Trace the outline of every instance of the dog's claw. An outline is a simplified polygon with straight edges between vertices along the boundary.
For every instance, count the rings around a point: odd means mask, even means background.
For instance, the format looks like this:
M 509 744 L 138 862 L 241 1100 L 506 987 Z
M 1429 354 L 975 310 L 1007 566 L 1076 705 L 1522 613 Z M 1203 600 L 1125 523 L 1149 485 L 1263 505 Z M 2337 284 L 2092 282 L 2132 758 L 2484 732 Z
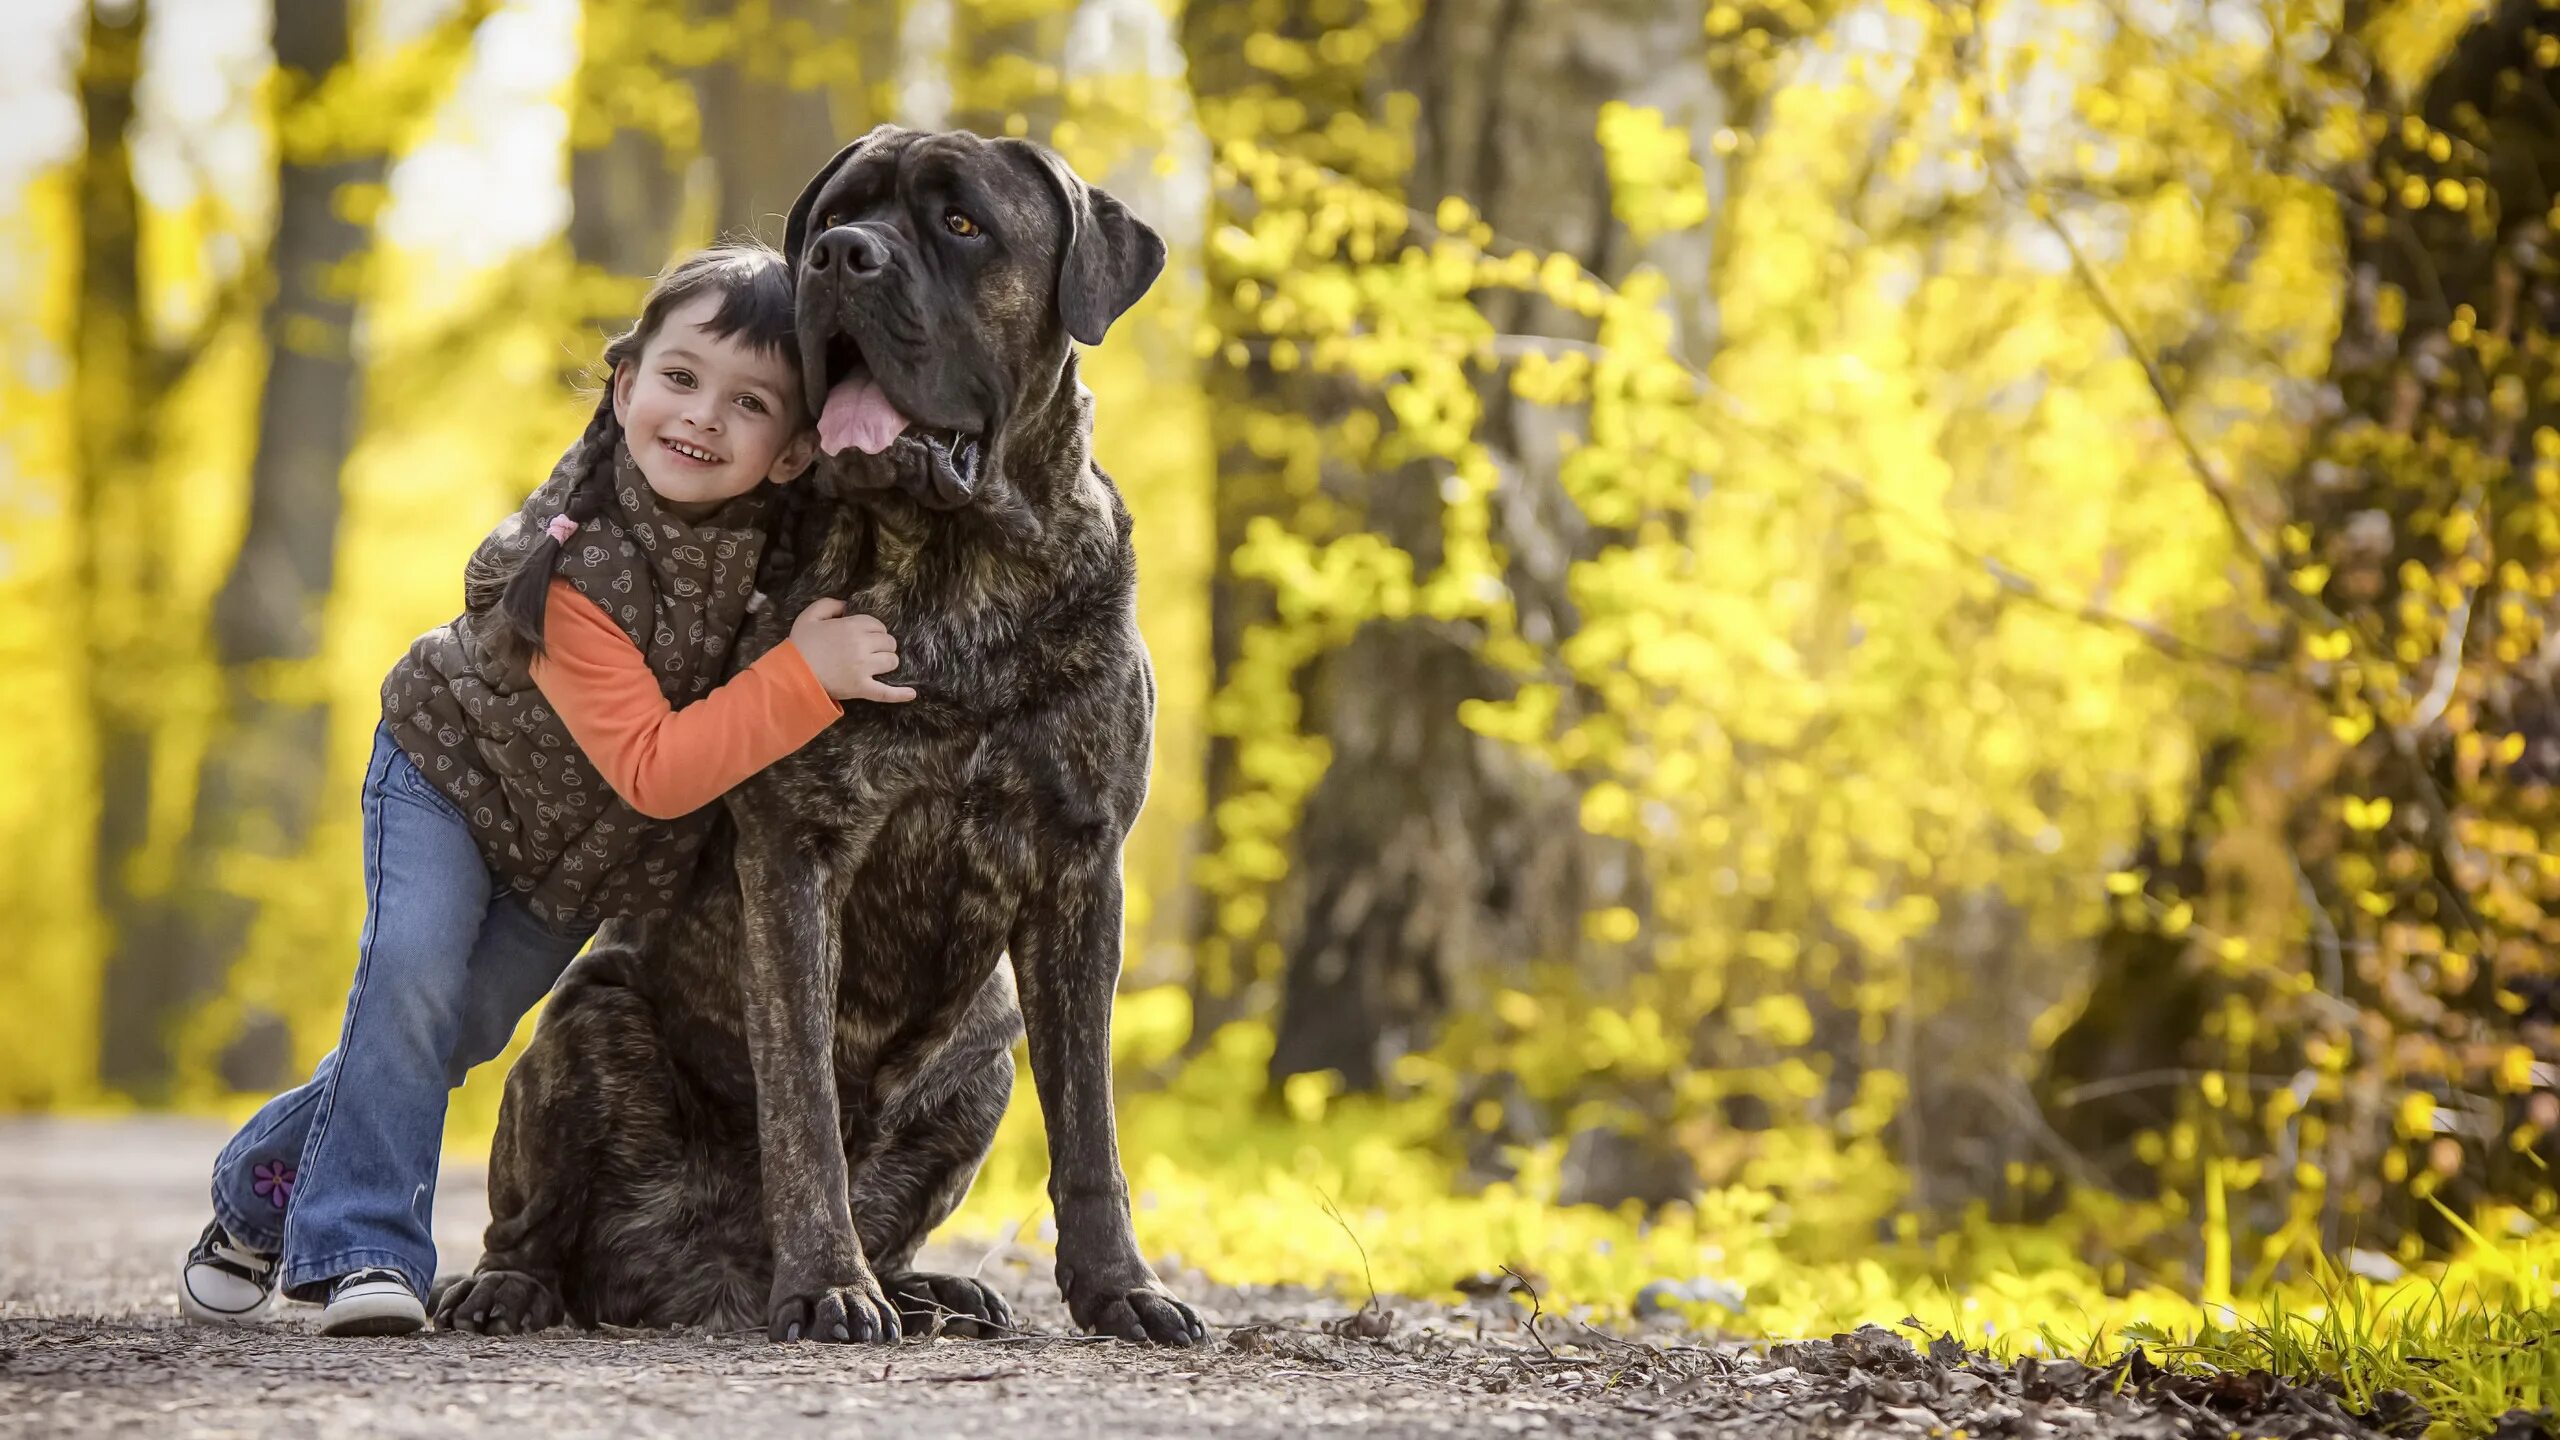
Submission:
M 547 1281 L 523 1271 L 486 1270 L 442 1288 L 436 1298 L 435 1322 L 438 1328 L 496 1335 L 530 1334 L 560 1323 L 566 1316 L 557 1290 Z
M 944 1334 L 962 1338 L 994 1338 L 1013 1329 L 1012 1313 L 1001 1295 L 975 1279 L 927 1272 L 907 1272 L 886 1278 L 884 1284 L 904 1332 L 922 1337 Z
M 1205 1340 L 1205 1328 L 1188 1306 L 1161 1293 L 1133 1291 L 1106 1309 L 1103 1330 L 1131 1342 L 1187 1347 Z
M 807 1340 L 823 1343 L 871 1343 L 899 1339 L 895 1315 L 873 1281 L 863 1284 L 820 1288 L 813 1293 L 790 1296 L 775 1303 L 768 1331 L 770 1339 L 785 1342 Z
M 1129 1285 L 1078 1283 L 1082 1278 L 1062 1262 L 1060 1270 L 1071 1316 L 1085 1332 L 1110 1335 L 1130 1342 L 1185 1347 L 1206 1343 L 1207 1327 L 1189 1306 L 1165 1293 L 1150 1275 Z

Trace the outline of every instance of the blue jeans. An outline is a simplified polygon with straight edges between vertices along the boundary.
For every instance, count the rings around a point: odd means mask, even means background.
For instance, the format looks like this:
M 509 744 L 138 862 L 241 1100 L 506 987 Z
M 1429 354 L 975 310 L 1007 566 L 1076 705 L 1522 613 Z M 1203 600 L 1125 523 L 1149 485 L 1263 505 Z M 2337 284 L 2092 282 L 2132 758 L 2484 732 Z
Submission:
M 543 924 L 513 895 L 497 894 L 461 812 L 431 786 L 385 731 L 379 728 L 361 795 L 367 911 L 340 1041 L 306 1083 L 269 1100 L 220 1152 L 211 1184 L 215 1215 L 236 1241 L 282 1257 L 281 1282 L 292 1299 L 322 1299 L 331 1279 L 377 1266 L 398 1271 L 423 1298 L 436 1267 L 430 1222 L 449 1089 L 505 1047 L 518 1023 L 584 945 L 586 934 L 564 935 Z

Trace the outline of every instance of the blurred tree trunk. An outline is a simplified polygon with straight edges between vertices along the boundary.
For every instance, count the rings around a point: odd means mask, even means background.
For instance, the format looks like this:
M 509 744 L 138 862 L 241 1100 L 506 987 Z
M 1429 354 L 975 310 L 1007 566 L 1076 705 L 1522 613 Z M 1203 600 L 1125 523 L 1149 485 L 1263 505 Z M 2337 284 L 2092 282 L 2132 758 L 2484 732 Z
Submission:
M 163 1027 L 218 990 L 258 916 L 267 873 L 280 873 L 305 850 L 322 793 L 329 718 L 318 674 L 325 606 L 333 583 L 342 470 L 359 421 L 355 280 L 368 235 L 336 205 L 347 186 L 379 186 L 387 166 L 380 148 L 365 146 L 279 156 L 277 228 L 269 258 L 273 284 L 262 318 L 270 359 L 260 403 L 246 532 L 212 610 L 212 636 L 222 675 L 221 704 L 209 737 L 185 853 L 192 868 L 158 932 L 130 955 Z M 275 0 L 275 60 L 297 88 L 316 84 L 352 58 L 349 0 Z M 223 1060 L 223 1079 L 238 1088 L 267 1088 L 281 1079 L 290 1055 L 279 1026 L 256 1026 Z
M 1275 615 L 1268 587 L 1235 573 L 1234 560 L 1254 520 L 1276 517 L 1289 524 L 1304 501 L 1288 471 L 1290 456 L 1273 454 L 1257 434 L 1270 416 L 1325 424 L 1361 401 L 1347 386 L 1303 371 L 1278 371 L 1261 350 L 1208 365 L 1202 380 L 1210 402 L 1215 463 L 1211 525 L 1209 652 L 1212 697 L 1229 696 L 1249 632 Z M 1215 162 L 1225 146 L 1244 141 L 1277 149 L 1385 189 L 1400 183 L 1401 175 L 1364 166 L 1358 151 L 1342 152 L 1325 139 L 1335 119 L 1365 116 L 1370 103 L 1362 78 L 1345 67 L 1323 67 L 1285 86 L 1305 116 L 1291 133 L 1276 133 L 1266 117 L 1283 86 L 1247 59 L 1257 32 L 1311 44 L 1321 32 L 1310 0 L 1261 0 L 1250 5 L 1189 4 L 1183 9 L 1180 38 L 1198 114 Z M 1223 1024 L 1256 1007 L 1258 978 L 1274 970 L 1284 931 L 1258 887 L 1270 881 L 1267 872 L 1235 863 L 1236 838 L 1221 811 L 1254 795 L 1231 712 L 1243 706 L 1212 703 L 1204 760 L 1204 807 L 1213 824 L 1199 876 L 1203 892 L 1191 979 L 1194 1049 Z M 1217 333 L 1238 337 L 1256 330 L 1255 313 L 1238 292 L 1241 274 L 1212 243 L 1203 252 L 1208 321 Z M 1250 224 L 1233 187 L 1214 190 L 1207 231 Z M 1288 864 L 1303 847 L 1294 833 L 1286 838 Z
M 1594 906 L 1643 903 L 1630 857 L 1580 829 L 1580 785 L 1507 744 L 1476 735 L 1456 722 L 1463 701 L 1509 694 L 1511 680 L 1478 658 L 1473 636 L 1440 624 L 1375 621 L 1301 675 L 1308 730 L 1327 741 L 1332 760 L 1306 805 L 1268 933 L 1248 945 L 1280 944 L 1286 959 L 1273 1077 L 1333 1068 L 1355 1089 L 1378 1086 L 1396 1056 L 1429 1043 L 1437 1019 L 1500 971 L 1548 961 L 1573 964 L 1586 948 L 1581 917 Z M 1505 245 L 1561 253 L 1614 280 L 1640 257 L 1615 222 L 1595 120 L 1610 99 L 1660 104 L 1688 124 L 1709 106 L 1702 8 L 1689 0 L 1628 0 L 1596 7 L 1531 6 L 1511 0 L 1433 0 L 1382 63 L 1393 88 L 1417 100 L 1412 171 L 1399 179 L 1408 202 L 1426 216 L 1444 195 L 1468 200 Z M 1555 481 L 1563 419 L 1515 402 L 1499 375 L 1482 383 L 1485 440 L 1501 474 L 1494 524 L 1520 629 L 1537 644 L 1574 628 L 1564 580 L 1594 540 Z M 1223 678 L 1268 602 L 1226 568 L 1249 523 L 1284 503 L 1285 489 L 1236 425 L 1222 437 L 1218 582 L 1212 640 Z M 1328 474 L 1329 490 L 1428 573 L 1438 564 L 1441 514 L 1436 475 L 1383 476 L 1356 494 Z M 1211 7 L 1186 23 L 1203 110 L 1268 83 L 1238 59 L 1246 24 L 1300 37 L 1321 27 L 1296 9 L 1278 20 Z M 1257 359 L 1216 382 L 1234 392 L 1220 416 L 1276 413 L 1326 419 L 1354 402 L 1328 382 L 1276 374 Z M 1582 339 L 1588 324 L 1536 298 L 1502 292 L 1478 297 L 1497 331 Z M 1321 137 L 1332 106 L 1384 117 L 1386 95 L 1289 91 L 1310 109 L 1302 136 Z M 1236 788 L 1234 745 L 1219 743 L 1211 760 L 1212 807 Z M 1705 292 L 1704 254 L 1673 270 L 1693 300 Z M 1211 272 L 1213 299 L 1232 285 Z
M 837 149 L 875 124 L 873 78 L 895 74 L 900 4 L 852 0 L 772 0 L 764 30 L 746 36 L 717 62 L 693 73 L 713 191 L 711 213 L 719 236 L 753 233 L 778 247 L 788 210 L 810 177 Z M 828 75 L 847 77 L 830 86 Z
M 160 1073 L 165 1047 L 160 981 L 145 934 L 153 889 L 140 873 L 149 834 L 153 738 L 164 695 L 157 680 L 169 636 L 163 527 L 150 495 L 155 356 L 142 300 L 138 251 L 140 214 L 127 143 L 150 8 L 139 0 L 124 11 L 101 3 L 90 7 L 78 81 L 87 134 L 76 183 L 83 264 L 75 325 L 74 425 L 82 483 L 80 588 L 85 603 L 92 725 L 98 750 L 100 800 L 95 859 L 98 904 L 110 934 L 99 1065 L 103 1083 L 128 1091 L 147 1089 Z
M 1495 972 L 1551 961 L 1580 968 L 1587 911 L 1624 902 L 1642 910 L 1641 880 L 1624 847 L 1580 828 L 1581 784 L 1516 749 L 1456 723 L 1465 699 L 1508 695 L 1512 683 L 1443 626 L 1373 623 L 1325 667 L 1309 698 L 1333 757 L 1302 821 L 1301 882 L 1273 1075 L 1337 1068 L 1353 1086 L 1375 1087 L 1396 1055 L 1428 1044 L 1438 1016 Z M 1595 133 L 1600 107 L 1613 100 L 1658 103 L 1683 122 L 1708 105 L 1702 5 L 1685 0 L 1628 0 L 1586 7 L 1543 7 L 1507 0 L 1438 0 L 1426 5 L 1395 62 L 1396 87 L 1419 100 L 1408 201 L 1427 214 L 1444 195 L 1464 198 L 1504 244 L 1569 257 L 1613 283 L 1640 257 L 1612 215 L 1610 181 Z M 1550 643 L 1576 629 L 1567 572 L 1598 541 L 1556 481 L 1568 417 L 1517 399 L 1499 373 L 1482 383 L 1480 438 L 1493 450 L 1501 477 L 1494 524 L 1520 629 L 1534 643 Z M 1437 485 L 1384 486 L 1368 498 L 1370 526 L 1415 556 L 1418 574 L 1440 563 Z M 1588 322 L 1533 294 L 1481 293 L 1478 305 L 1497 333 L 1584 338 Z M 1701 298 L 1709 275 L 1702 255 L 1681 286 L 1685 299 Z
M 2174 1119 L 2184 1075 L 2215 999 L 2206 966 L 2192 956 L 2192 941 L 2111 920 L 2096 939 L 2096 976 L 2080 1012 L 2045 1051 L 2037 1096 L 2056 1134 L 2082 1164 L 2074 1178 L 2100 1178 L 2125 1192 L 2139 1191 L 2157 1175 L 2134 1156 L 2134 1139 L 2145 1130 L 2162 1130 Z M 2184 897 L 2202 894 L 2206 883 L 2205 805 L 2192 806 L 2180 829 L 2143 835 L 2128 866 L 2155 896 Z M 2207 801 L 2225 785 L 2244 755 L 2239 741 L 2227 738 L 2212 745 L 2201 762 L 2196 793 Z M 2034 1195 L 2032 1214 L 2042 1219 L 2064 1197 L 2061 1188 Z
M 949 58 L 953 107 L 945 125 L 989 136 L 1024 135 L 1046 143 L 1065 112 L 1066 100 L 1059 78 L 1068 30 L 1077 15 L 1077 0 L 1049 0 L 1035 9 L 1011 0 L 951 0 L 953 32 Z
M 837 148 L 888 115 L 903 5 L 895 0 L 774 0 L 718 54 L 698 57 L 656 54 L 648 25 L 628 7 L 591 2 L 572 110 L 570 244 L 577 259 L 623 277 L 653 276 L 682 244 L 689 206 L 697 201 L 715 239 L 752 235 L 778 246 L 786 213 L 809 177 Z M 698 125 L 694 153 L 673 151 L 663 136 L 628 121 L 623 92 L 638 81 L 662 78 L 657 67 L 668 63 L 691 92 Z
M 652 137 L 632 129 L 613 129 L 599 146 L 571 150 L 572 213 L 567 231 L 573 256 L 617 276 L 653 275 L 671 253 L 682 200 L 682 182 L 662 146 Z
M 574 258 L 618 276 L 654 275 L 673 251 L 683 204 L 683 174 L 660 136 L 628 123 L 623 99 L 652 66 L 643 15 L 632 7 L 591 0 L 584 12 L 579 65 L 569 98 L 571 211 L 567 233 Z

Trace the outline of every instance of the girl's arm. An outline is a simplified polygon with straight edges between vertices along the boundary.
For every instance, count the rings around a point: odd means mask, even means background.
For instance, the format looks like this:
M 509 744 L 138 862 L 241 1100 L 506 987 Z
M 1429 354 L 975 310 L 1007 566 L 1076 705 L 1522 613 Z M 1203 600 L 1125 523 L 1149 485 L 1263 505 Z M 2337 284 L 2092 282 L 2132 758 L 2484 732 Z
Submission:
M 794 644 L 787 640 L 703 698 L 678 710 L 668 705 L 641 652 L 601 609 L 564 578 L 549 585 L 545 619 L 545 652 L 531 664 L 531 677 L 616 795 L 648 817 L 665 820 L 687 815 L 813 738 L 843 713 Z

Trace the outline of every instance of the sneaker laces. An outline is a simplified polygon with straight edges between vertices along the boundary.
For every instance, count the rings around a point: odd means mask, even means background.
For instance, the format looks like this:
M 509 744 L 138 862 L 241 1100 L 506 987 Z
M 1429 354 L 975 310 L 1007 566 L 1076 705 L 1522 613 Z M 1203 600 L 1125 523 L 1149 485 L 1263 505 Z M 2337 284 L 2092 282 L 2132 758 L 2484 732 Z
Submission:
M 399 1272 L 390 1268 L 374 1267 L 354 1271 L 340 1278 L 330 1290 L 334 1297 L 357 1285 L 387 1281 L 397 1284 L 405 1291 L 409 1290 L 408 1280 Z
M 232 1246 L 226 1239 L 218 1241 L 213 1248 L 214 1255 L 249 1270 L 255 1274 L 262 1276 L 274 1268 L 275 1259 Z
M 264 1255 L 240 1246 L 217 1222 L 200 1240 L 194 1258 L 200 1263 L 206 1263 L 253 1283 L 263 1284 L 276 1265 L 276 1257 Z

